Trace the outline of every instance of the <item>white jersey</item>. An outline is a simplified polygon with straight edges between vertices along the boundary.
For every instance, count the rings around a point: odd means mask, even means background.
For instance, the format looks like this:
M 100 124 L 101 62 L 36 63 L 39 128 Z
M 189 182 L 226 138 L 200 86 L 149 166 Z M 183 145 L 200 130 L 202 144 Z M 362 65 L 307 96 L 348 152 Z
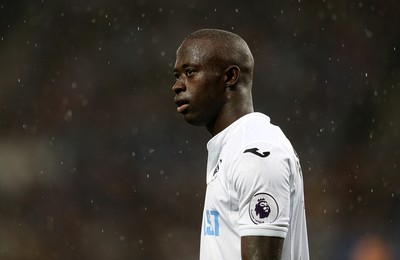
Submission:
M 207 145 L 208 152 L 207 175 L 207 187 L 204 208 L 201 235 L 200 260 L 241 260 L 241 236 L 271 236 L 284 238 L 282 260 L 308 260 L 309 258 L 304 201 L 303 182 L 299 160 L 291 144 L 279 127 L 272 125 L 268 116 L 260 113 L 251 113 L 240 118 L 210 140 Z

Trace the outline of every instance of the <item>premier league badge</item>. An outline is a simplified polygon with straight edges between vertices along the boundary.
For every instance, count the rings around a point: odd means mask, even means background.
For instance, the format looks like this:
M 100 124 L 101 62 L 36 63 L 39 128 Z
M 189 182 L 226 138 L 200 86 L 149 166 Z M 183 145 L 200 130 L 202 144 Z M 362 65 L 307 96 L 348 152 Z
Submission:
M 278 216 L 279 210 L 278 205 L 276 201 L 270 194 L 266 193 L 258 193 L 253 196 L 250 202 L 249 207 L 249 214 L 251 219 L 255 224 L 270 223 L 274 222 Z

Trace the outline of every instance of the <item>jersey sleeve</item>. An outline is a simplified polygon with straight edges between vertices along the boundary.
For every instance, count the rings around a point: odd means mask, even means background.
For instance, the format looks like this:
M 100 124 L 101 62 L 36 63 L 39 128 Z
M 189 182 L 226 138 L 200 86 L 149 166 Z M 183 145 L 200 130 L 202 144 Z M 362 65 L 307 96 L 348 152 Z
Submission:
M 238 223 L 240 236 L 272 236 L 285 238 L 288 231 L 289 221 L 291 185 L 291 172 L 290 157 L 286 151 L 280 148 L 275 145 L 263 142 L 258 142 L 245 146 L 237 156 L 233 162 L 230 170 L 232 187 L 237 195 L 239 209 L 239 216 Z

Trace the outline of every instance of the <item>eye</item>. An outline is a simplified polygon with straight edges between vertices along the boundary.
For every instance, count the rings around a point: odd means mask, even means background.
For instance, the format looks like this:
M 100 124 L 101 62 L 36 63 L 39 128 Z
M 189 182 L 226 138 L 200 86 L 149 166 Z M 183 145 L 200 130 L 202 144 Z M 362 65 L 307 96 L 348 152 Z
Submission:
M 177 79 L 179 78 L 179 73 L 177 72 L 173 72 L 174 77 Z
M 193 75 L 194 71 L 193 69 L 186 69 L 186 76 L 188 76 L 189 77 Z

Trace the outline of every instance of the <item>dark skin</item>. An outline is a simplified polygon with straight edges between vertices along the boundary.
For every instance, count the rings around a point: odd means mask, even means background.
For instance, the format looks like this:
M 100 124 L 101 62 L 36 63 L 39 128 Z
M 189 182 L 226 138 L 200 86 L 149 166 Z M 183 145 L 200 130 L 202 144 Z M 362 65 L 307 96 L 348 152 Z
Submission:
M 283 238 L 274 237 L 252 236 L 245 236 L 241 238 L 241 254 L 243 260 L 259 260 L 263 259 L 274 260 L 279 260 L 281 259 L 283 243 Z
M 188 39 L 183 42 L 177 51 L 176 61 L 174 68 L 174 74 L 176 81 L 172 88 L 175 95 L 174 101 L 178 106 L 177 111 L 182 114 L 188 123 L 199 126 L 205 126 L 212 136 L 216 135 L 236 120 L 244 115 L 254 112 L 251 93 L 251 80 L 252 62 L 250 70 L 241 68 L 240 60 L 233 62 L 213 58 L 224 50 L 224 44 L 215 40 L 211 42 L 207 39 L 199 39 Z M 241 238 L 241 254 L 243 260 L 277 260 L 281 258 L 283 244 L 284 238 L 260 236 L 245 236 Z
M 174 70 L 174 75 L 177 81 L 172 88 L 176 95 L 174 100 L 178 107 L 178 112 L 182 113 L 186 121 L 191 124 L 201 126 L 206 126 L 207 130 L 214 136 L 224 129 L 239 118 L 246 114 L 253 112 L 253 108 L 251 94 L 248 88 L 244 87 L 240 80 L 241 76 L 241 70 L 237 65 L 233 64 L 222 67 L 213 58 L 212 50 L 209 46 L 209 42 L 205 40 L 190 40 L 184 42 L 177 51 L 177 57 Z

